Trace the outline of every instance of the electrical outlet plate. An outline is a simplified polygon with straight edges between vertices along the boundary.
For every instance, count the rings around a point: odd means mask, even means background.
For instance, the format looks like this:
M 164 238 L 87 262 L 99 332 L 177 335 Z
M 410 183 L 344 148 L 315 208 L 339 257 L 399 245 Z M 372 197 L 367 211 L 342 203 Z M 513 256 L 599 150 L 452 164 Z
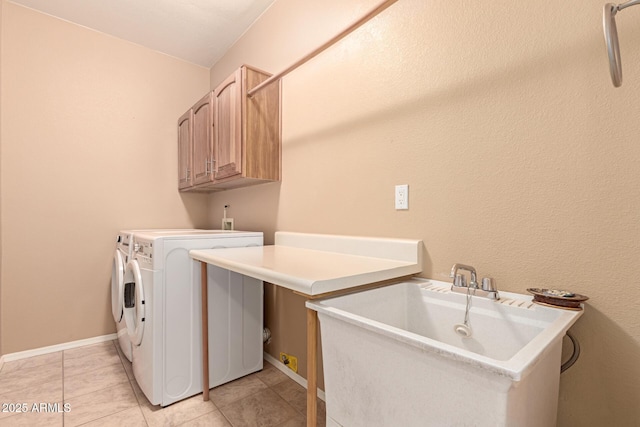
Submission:
M 395 210 L 408 210 L 408 183 L 403 185 L 395 185 Z
M 298 362 L 297 357 L 281 352 L 280 355 L 280 360 L 283 364 L 296 373 L 298 372 Z
M 224 230 L 234 230 L 234 222 L 233 218 L 223 218 L 222 220 L 222 224 L 221 229 Z

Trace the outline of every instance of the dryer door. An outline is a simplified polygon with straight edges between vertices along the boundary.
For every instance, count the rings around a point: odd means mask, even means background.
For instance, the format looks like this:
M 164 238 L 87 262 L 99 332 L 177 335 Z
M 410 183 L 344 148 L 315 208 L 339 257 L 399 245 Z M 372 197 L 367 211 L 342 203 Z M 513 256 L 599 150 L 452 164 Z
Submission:
M 128 263 L 124 276 L 124 315 L 129 337 L 133 345 L 140 345 L 144 333 L 145 317 L 145 304 L 144 291 L 139 264 L 135 259 Z
M 115 322 L 118 323 L 122 320 L 123 314 L 123 302 L 124 282 L 125 264 L 120 250 L 116 249 L 113 260 L 112 268 L 111 287 L 112 312 Z

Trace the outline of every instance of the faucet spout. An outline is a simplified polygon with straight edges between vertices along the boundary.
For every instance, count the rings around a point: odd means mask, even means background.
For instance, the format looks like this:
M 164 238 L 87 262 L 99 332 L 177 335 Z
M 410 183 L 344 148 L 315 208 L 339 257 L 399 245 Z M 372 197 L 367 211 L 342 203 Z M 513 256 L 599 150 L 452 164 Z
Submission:
M 452 267 L 450 274 L 450 278 L 455 279 L 458 270 L 464 270 L 469 272 L 471 276 L 471 281 L 470 279 L 469 287 L 474 288 L 478 288 L 477 275 L 475 268 L 471 266 L 456 263 Z
M 481 287 L 477 280 L 477 273 L 474 267 L 468 265 L 455 263 L 451 269 L 450 276 L 453 280 L 453 284 L 451 288 L 451 292 L 465 293 L 471 296 L 471 289 L 473 289 L 472 296 L 479 296 L 495 300 L 499 300 L 500 298 L 493 278 L 487 277 L 483 278 Z M 457 272 L 460 270 L 468 271 L 471 277 L 470 282 L 467 286 L 465 276 Z

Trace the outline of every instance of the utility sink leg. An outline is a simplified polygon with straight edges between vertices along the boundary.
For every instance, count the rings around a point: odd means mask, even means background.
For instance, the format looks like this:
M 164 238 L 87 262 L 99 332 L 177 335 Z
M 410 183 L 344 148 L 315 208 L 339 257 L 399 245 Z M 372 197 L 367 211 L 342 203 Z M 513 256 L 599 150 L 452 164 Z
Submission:
M 209 368 L 208 345 L 208 291 L 207 286 L 208 282 L 207 277 L 207 265 L 205 262 L 201 262 L 201 296 L 202 300 L 201 304 L 202 310 L 202 366 L 203 378 L 202 376 L 203 392 L 203 401 L 209 401 Z
M 317 311 L 307 308 L 307 395 L 307 427 L 316 427 L 317 417 L 317 346 L 318 320 Z

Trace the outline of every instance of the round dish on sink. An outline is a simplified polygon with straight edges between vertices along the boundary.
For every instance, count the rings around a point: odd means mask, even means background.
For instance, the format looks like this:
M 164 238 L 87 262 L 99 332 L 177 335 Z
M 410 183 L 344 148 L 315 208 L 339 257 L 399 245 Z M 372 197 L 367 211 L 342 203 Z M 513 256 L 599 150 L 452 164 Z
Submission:
M 564 290 L 533 288 L 528 288 L 527 291 L 534 295 L 533 301 L 541 304 L 564 308 L 575 309 L 581 309 L 581 303 L 589 299 L 587 296 L 576 294 L 572 292 Z

